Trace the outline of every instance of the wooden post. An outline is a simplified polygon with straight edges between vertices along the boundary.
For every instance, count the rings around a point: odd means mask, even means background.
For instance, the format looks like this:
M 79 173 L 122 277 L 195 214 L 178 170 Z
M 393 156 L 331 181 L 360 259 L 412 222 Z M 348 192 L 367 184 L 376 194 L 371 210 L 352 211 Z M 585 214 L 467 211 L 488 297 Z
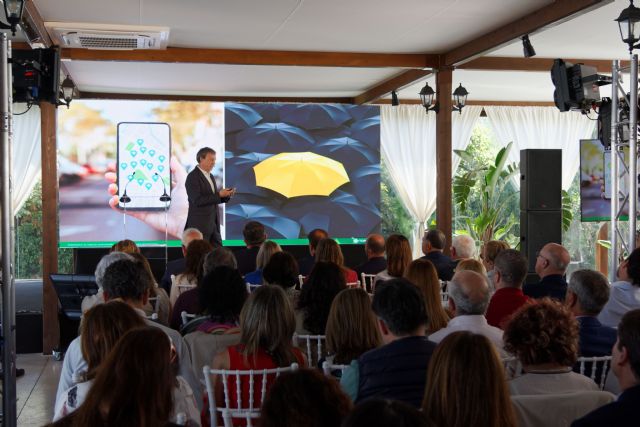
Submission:
M 445 234 L 447 242 L 444 252 L 448 255 L 452 237 L 452 116 L 452 68 L 440 69 L 436 75 L 436 94 L 439 105 L 436 124 L 436 154 L 437 170 L 436 187 L 437 191 L 436 202 L 436 213 L 437 227 Z
M 57 111 L 55 106 L 46 102 L 39 103 L 41 114 L 41 143 L 42 165 L 42 201 L 43 233 L 42 239 L 43 263 L 43 354 L 50 354 L 59 343 L 58 302 L 54 288 L 49 278 L 50 274 L 58 271 L 58 189 L 57 166 L 57 143 L 56 139 L 57 127 Z

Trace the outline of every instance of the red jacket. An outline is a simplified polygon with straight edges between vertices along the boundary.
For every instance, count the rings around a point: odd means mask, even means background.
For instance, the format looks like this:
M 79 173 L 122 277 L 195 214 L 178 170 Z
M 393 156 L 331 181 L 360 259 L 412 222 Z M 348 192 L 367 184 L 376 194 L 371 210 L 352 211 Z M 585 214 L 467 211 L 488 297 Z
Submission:
M 512 314 L 529 300 L 529 297 L 524 294 L 521 288 L 510 288 L 508 287 L 497 290 L 492 297 L 485 316 L 489 324 L 492 326 L 504 329 L 505 324 L 509 319 Z

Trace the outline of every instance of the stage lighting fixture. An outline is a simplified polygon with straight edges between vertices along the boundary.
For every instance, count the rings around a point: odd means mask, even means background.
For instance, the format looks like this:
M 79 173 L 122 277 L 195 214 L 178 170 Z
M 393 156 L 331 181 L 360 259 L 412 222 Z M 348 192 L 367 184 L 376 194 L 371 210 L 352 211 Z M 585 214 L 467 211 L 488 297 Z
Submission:
M 400 103 L 396 92 L 395 90 L 391 92 L 392 97 L 392 101 L 391 102 L 392 106 L 396 106 L 400 105 Z
M 616 20 L 618 23 L 621 36 L 623 42 L 628 45 L 629 51 L 632 52 L 634 48 L 640 47 L 637 44 L 640 39 L 640 8 L 635 7 L 632 0 L 630 0 L 630 6 L 622 11 Z
M 458 111 L 461 115 L 461 109 L 466 105 L 467 95 L 470 93 L 460 84 L 458 88 L 457 87 L 453 93 L 453 99 L 454 103 L 453 110 Z
M 425 85 L 421 90 L 419 94 L 421 101 L 422 106 L 425 108 L 427 115 L 429 111 L 435 111 L 437 114 L 439 110 L 439 104 L 434 98 L 435 92 L 426 82 Z
M 534 48 L 531 43 L 528 35 L 524 35 L 521 39 L 523 44 L 523 50 L 524 56 L 525 58 L 529 58 L 535 56 L 536 52 Z

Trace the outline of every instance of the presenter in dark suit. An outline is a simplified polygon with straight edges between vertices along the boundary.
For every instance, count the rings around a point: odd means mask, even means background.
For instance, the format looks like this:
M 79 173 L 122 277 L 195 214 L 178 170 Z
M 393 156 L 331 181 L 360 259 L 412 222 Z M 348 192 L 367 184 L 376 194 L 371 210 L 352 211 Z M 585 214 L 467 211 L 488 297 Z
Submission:
M 235 193 L 235 189 L 230 188 L 218 190 L 214 177 L 211 173 L 216 161 L 216 152 L 207 146 L 198 151 L 196 156 L 198 164 L 188 175 L 185 182 L 189 205 L 188 214 L 185 228 L 195 228 L 201 231 L 204 239 L 219 247 L 222 243 L 220 231 L 220 221 L 218 209 L 218 205 L 227 202 Z

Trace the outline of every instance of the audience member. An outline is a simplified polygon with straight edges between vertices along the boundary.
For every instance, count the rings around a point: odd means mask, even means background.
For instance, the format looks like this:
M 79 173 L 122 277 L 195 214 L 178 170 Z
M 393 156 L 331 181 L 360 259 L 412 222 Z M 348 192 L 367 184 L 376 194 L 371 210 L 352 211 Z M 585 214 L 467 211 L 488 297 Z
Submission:
M 490 294 L 486 277 L 473 271 L 467 270 L 458 272 L 454 275 L 448 286 L 449 298 L 449 306 L 455 317 L 451 319 L 446 327 L 429 336 L 429 340 L 438 343 L 451 334 L 458 331 L 466 331 L 485 336 L 493 343 L 498 351 L 502 354 L 503 344 L 503 331 L 496 327 L 489 325 L 485 317 L 490 298 Z
M 263 242 L 268 238 L 263 224 L 257 221 L 248 221 L 243 228 L 243 236 L 246 247 L 240 249 L 234 252 L 238 265 L 238 269 L 243 276 L 256 270 L 256 259 L 260 248 Z
M 460 259 L 456 265 L 455 272 L 467 271 L 473 271 L 478 273 L 488 278 L 487 272 L 482 262 L 478 260 L 471 258 L 464 259 Z M 491 291 L 491 285 L 489 282 L 490 289 Z
M 310 273 L 315 263 L 316 253 L 316 249 L 319 242 L 323 239 L 329 238 L 329 234 L 325 230 L 321 229 L 313 229 L 307 236 L 309 244 L 309 255 L 298 260 L 300 274 L 307 277 Z
M 510 249 L 509 243 L 502 241 L 492 240 L 483 245 L 481 252 L 480 257 L 485 268 L 487 272 L 487 275 L 490 281 L 490 288 L 493 292 L 495 290 L 494 269 L 494 262 L 498 254 L 504 250 Z
M 362 274 L 377 274 L 387 268 L 387 262 L 384 257 L 385 251 L 385 240 L 383 236 L 378 234 L 369 234 L 365 243 L 365 252 L 368 260 L 354 268 L 359 279 Z
M 141 253 L 139 248 L 134 241 L 128 239 L 124 239 L 119 241 L 112 245 L 110 252 L 121 252 L 130 254 L 133 253 Z
M 534 395 L 568 393 L 579 391 L 598 391 L 598 386 L 590 378 L 571 371 L 578 358 L 578 324 L 567 308 L 557 301 L 545 297 L 533 304 L 527 304 L 514 313 L 513 317 L 507 325 L 504 334 L 505 350 L 514 355 L 522 363 L 524 374 L 509 381 L 509 385 L 512 395 Z
M 427 382 L 422 409 L 431 426 L 516 427 L 517 423 L 506 383 L 503 365 L 494 347 L 486 336 L 463 331 L 459 331 L 447 336 L 437 347 L 432 357 L 427 376 Z
M 569 282 L 565 300 L 565 304 L 576 318 L 579 325 L 579 355 L 587 357 L 611 355 L 612 347 L 616 340 L 616 329 L 607 326 L 603 326 L 597 318 L 598 315 L 609 298 L 609 286 L 606 278 L 601 273 L 591 270 L 578 270 L 573 273 Z
M 425 255 L 421 258 L 431 261 L 436 268 L 440 280 L 446 281 L 450 280 L 453 275 L 453 271 L 455 264 L 451 258 L 443 253 L 446 246 L 446 237 L 442 231 L 436 229 L 432 229 L 425 232 L 422 241 L 422 250 Z
M 491 299 L 487 311 L 486 316 L 487 320 L 490 325 L 504 329 L 504 324 L 515 311 L 527 302 L 529 298 L 522 292 L 522 285 L 527 273 L 527 268 L 528 264 L 526 259 L 520 252 L 511 249 L 507 249 L 500 252 L 497 256 L 494 262 L 494 282 L 496 290 Z
M 412 261 L 412 254 L 411 247 L 408 240 L 405 236 L 398 234 L 392 234 L 387 239 L 385 244 L 387 256 L 387 268 L 376 275 L 374 282 L 374 284 L 383 281 L 402 277 L 406 269 Z
M 159 287 L 156 281 L 147 258 L 140 253 L 132 253 L 131 256 L 143 265 L 150 279 L 149 283 L 153 286 L 149 290 L 149 301 L 144 308 L 145 314 L 150 318 L 153 314 L 157 315 L 157 321 L 166 326 L 169 326 L 169 318 L 171 310 L 171 304 L 168 296 L 165 290 Z
M 340 388 L 336 381 L 326 377 L 316 370 L 302 369 L 295 372 L 284 373 L 276 379 L 266 396 L 262 406 L 259 425 L 263 427 L 334 427 L 339 426 L 352 408 L 352 403 Z
M 427 421 L 423 414 L 414 407 L 401 401 L 385 399 L 370 399 L 357 405 L 342 424 L 342 427 L 428 427 Z
M 297 263 L 293 255 L 288 252 L 279 252 L 274 254 L 266 265 L 263 274 L 264 280 L 267 284 L 280 286 L 284 289 L 291 302 L 293 307 L 297 307 L 300 294 L 296 287 L 299 283 L 299 275 Z
M 204 276 L 198 289 L 199 305 L 204 308 L 204 312 L 207 316 L 203 322 L 197 325 L 194 331 L 186 334 L 184 339 L 189 351 L 192 366 L 197 376 L 201 376 L 203 366 L 210 364 L 215 354 L 229 346 L 238 344 L 240 340 L 239 315 L 248 297 L 247 289 L 244 281 L 236 269 L 226 266 L 221 266 Z
M 327 361 L 334 364 L 349 364 L 367 351 L 378 347 L 381 343 L 381 337 L 377 325 L 377 320 L 371 308 L 371 301 L 368 294 L 362 288 L 353 288 L 340 291 L 332 302 L 326 326 L 326 343 L 328 355 Z
M 422 295 L 417 287 L 405 279 L 393 279 L 381 283 L 377 288 L 373 298 L 372 308 L 378 319 L 378 324 L 384 345 L 379 348 L 368 351 L 351 363 L 350 367 L 344 372 L 341 381 L 344 389 L 356 403 L 374 397 L 388 398 L 404 401 L 416 407 L 420 406 L 424 392 L 428 364 L 436 345 L 427 339 L 425 335 L 428 320 Z
M 616 401 L 604 406 L 573 422 L 572 427 L 597 427 L 604 426 L 629 427 L 638 425 L 638 407 L 640 403 L 640 310 L 636 309 L 626 313 L 621 319 L 617 332 L 618 337 L 612 352 L 612 370 L 618 381 L 623 392 Z
M 182 257 L 168 262 L 166 266 L 166 270 L 160 282 L 160 286 L 169 294 L 171 289 L 171 275 L 176 276 L 184 272 L 186 266 L 185 264 L 186 250 L 191 241 L 196 240 L 203 240 L 203 235 L 197 228 L 188 228 L 183 231 L 182 236 L 181 243 Z
M 94 274 L 96 283 L 98 287 L 98 291 L 96 294 L 84 297 L 81 303 L 81 309 L 82 313 L 86 313 L 91 308 L 98 304 L 104 303 L 103 286 L 103 282 L 105 271 L 111 264 L 122 259 L 133 260 L 132 256 L 123 252 L 110 252 L 110 253 L 102 257 L 97 266 Z
M 336 295 L 341 291 L 346 288 L 346 283 L 343 271 L 337 264 L 330 262 L 316 262 L 307 281 L 303 287 L 299 299 L 296 332 L 300 334 L 317 334 L 324 335 L 331 305 Z
M 269 261 L 272 255 L 277 252 L 283 252 L 279 244 L 268 239 L 267 241 L 263 242 L 258 251 L 256 259 L 256 270 L 244 276 L 244 280 L 248 283 L 257 285 L 261 285 L 263 282 L 263 270 Z
M 174 399 L 171 391 L 177 386 L 171 362 L 171 342 L 163 332 L 154 327 L 145 327 L 128 331 L 117 343 L 102 364 L 84 401 L 77 410 L 51 425 L 56 427 L 79 426 L 130 426 L 151 427 L 176 425 L 169 421 L 174 410 Z
M 640 309 L 640 248 L 636 248 L 620 265 L 618 269 L 617 274 L 619 281 L 615 282 L 611 285 L 609 300 L 604 307 L 598 317 L 604 326 L 616 327 L 625 313 L 631 310 Z
M 105 270 L 103 281 L 103 293 L 106 301 L 119 298 L 130 306 L 144 319 L 147 324 L 163 331 L 171 340 L 177 352 L 179 364 L 178 375 L 182 376 L 189 384 L 197 398 L 201 395 L 200 385 L 193 373 L 188 354 L 182 338 L 179 333 L 147 318 L 142 309 L 147 302 L 150 285 L 148 275 L 140 263 L 127 259 L 114 262 Z M 73 378 L 78 378 L 87 368 L 87 364 L 82 355 L 80 345 L 80 336 L 71 342 L 65 355 L 58 388 L 57 397 L 73 385 Z
M 332 239 L 329 238 L 323 239 L 318 243 L 316 250 L 316 263 L 321 262 L 331 262 L 337 264 L 343 271 L 347 283 L 355 283 L 359 280 L 355 271 L 350 269 L 345 266 L 342 252 L 337 242 Z
M 184 311 L 191 314 L 199 314 L 203 311 L 199 303 L 199 292 L 197 286 L 192 289 L 186 291 L 180 294 L 173 307 L 170 325 L 174 330 L 179 330 L 181 325 L 181 312 Z M 205 275 L 210 273 L 219 266 L 226 266 L 236 270 L 237 267 L 236 260 L 233 254 L 229 249 L 221 247 L 216 247 L 205 256 L 201 274 Z
M 87 365 L 87 372 L 81 375 L 80 381 L 58 396 L 56 400 L 53 421 L 58 420 L 74 411 L 83 403 L 97 373 L 100 365 L 122 335 L 131 329 L 145 326 L 144 320 L 128 305 L 119 301 L 110 301 L 112 302 L 97 305 L 89 310 L 85 315 L 81 326 L 80 345 L 82 355 Z
M 451 259 L 455 262 L 459 261 L 463 259 L 475 258 L 476 248 L 476 244 L 474 239 L 470 236 L 465 234 L 455 236 L 452 240 L 452 244 L 450 249 L 451 253 Z
M 541 280 L 537 283 L 524 285 L 523 292 L 528 296 L 532 298 L 537 298 L 550 297 L 559 301 L 564 301 L 567 288 L 567 282 L 563 279 L 570 261 L 570 256 L 567 250 L 563 246 L 556 243 L 547 243 L 536 255 L 535 271 L 539 276 Z
M 441 287 L 441 283 L 437 275 L 436 269 L 430 261 L 423 259 L 419 259 L 411 262 L 405 272 L 404 277 L 419 288 L 424 298 L 426 313 L 428 313 L 427 334 L 432 334 L 441 329 L 447 326 L 450 318 L 442 306 Z
M 173 307 L 177 299 L 180 294 L 188 289 L 181 289 L 181 286 L 187 286 L 196 287 L 198 280 L 203 276 L 203 264 L 205 256 L 213 249 L 212 245 L 208 242 L 204 240 L 194 240 L 188 245 L 185 261 L 185 271 L 177 276 L 172 276 L 172 284 L 170 294 L 170 300 Z

